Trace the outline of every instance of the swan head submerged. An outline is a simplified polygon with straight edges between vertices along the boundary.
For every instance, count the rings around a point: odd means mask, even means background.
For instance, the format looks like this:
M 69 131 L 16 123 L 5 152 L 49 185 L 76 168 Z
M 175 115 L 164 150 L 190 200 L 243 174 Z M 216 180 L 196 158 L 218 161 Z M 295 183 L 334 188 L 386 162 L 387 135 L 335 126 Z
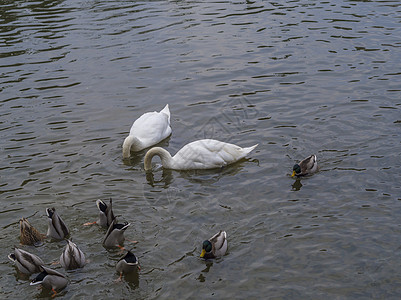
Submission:
M 151 164 L 152 158 L 155 156 L 159 156 L 161 160 L 161 162 L 164 168 L 171 168 L 172 162 L 172 158 L 169 152 L 166 150 L 160 147 L 154 147 L 149 150 L 146 154 L 144 160 L 144 167 L 145 171 L 149 171 L 152 169 Z
M 132 148 L 133 150 L 134 151 L 139 151 L 143 149 L 142 145 L 139 139 L 132 135 L 130 135 L 126 137 L 123 143 L 123 149 L 122 151 L 123 159 L 126 159 L 130 157 L 130 152 Z

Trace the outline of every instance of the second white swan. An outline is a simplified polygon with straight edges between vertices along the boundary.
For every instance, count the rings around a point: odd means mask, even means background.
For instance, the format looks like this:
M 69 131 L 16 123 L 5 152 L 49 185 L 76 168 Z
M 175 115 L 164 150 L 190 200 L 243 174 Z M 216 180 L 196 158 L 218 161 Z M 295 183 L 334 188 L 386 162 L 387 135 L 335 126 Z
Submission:
M 181 170 L 200 169 L 206 169 L 219 168 L 235 162 L 243 158 L 253 150 L 255 149 L 258 144 L 245 148 L 240 147 L 236 145 L 211 139 L 204 139 L 189 143 L 182 148 L 172 157 L 168 151 L 160 147 L 151 148 L 146 154 L 144 160 L 144 167 L 146 171 L 151 170 L 151 161 L 154 156 L 159 156 L 163 167 L 169 169 Z

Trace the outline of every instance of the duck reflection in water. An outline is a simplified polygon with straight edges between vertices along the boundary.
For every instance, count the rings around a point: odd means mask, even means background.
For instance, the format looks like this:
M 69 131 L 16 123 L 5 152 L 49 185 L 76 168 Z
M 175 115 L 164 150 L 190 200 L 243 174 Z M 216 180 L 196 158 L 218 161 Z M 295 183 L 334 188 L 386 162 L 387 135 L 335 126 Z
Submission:
M 201 282 L 205 282 L 206 281 L 206 277 L 204 276 L 207 274 L 201 274 L 204 273 L 208 273 L 210 269 L 213 265 L 213 263 L 214 262 L 206 260 L 208 261 L 205 261 L 206 267 L 206 268 L 201 271 L 203 273 L 199 274 L 199 275 L 197 279 L 198 280 Z
M 299 191 L 303 185 L 302 186 L 301 180 L 300 178 L 296 178 L 296 179 L 292 185 L 292 190 L 295 191 Z

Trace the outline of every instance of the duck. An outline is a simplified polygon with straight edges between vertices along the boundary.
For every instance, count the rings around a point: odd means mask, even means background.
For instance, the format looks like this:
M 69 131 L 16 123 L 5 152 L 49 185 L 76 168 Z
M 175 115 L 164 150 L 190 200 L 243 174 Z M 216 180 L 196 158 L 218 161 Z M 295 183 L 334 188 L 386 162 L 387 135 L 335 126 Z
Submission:
M 118 223 L 116 219 L 114 219 L 112 223 L 110 225 L 107 231 L 103 241 L 103 246 L 106 248 L 118 247 L 122 247 L 122 245 L 125 239 L 124 234 L 125 230 L 127 229 L 130 224 L 131 223 L 126 222 L 122 224 Z
M 293 172 L 291 176 L 292 177 L 297 176 L 301 176 L 310 175 L 318 171 L 318 168 L 317 159 L 316 155 L 313 154 L 308 157 L 304 159 L 300 162 L 299 163 L 294 165 L 293 168 Z
M 163 167 L 167 169 L 183 170 L 200 169 L 206 169 L 219 168 L 233 163 L 243 158 L 258 146 L 258 144 L 245 148 L 233 144 L 227 143 L 212 139 L 201 139 L 187 144 L 183 147 L 172 157 L 168 151 L 160 147 L 151 148 L 146 154 L 144 160 L 144 167 L 145 171 L 151 170 L 151 161 L 154 156 L 159 156 Z
M 208 259 L 215 258 L 223 256 L 226 252 L 228 247 L 227 244 L 227 236 L 225 231 L 220 230 L 217 234 L 213 235 L 210 239 L 204 241 L 202 245 L 202 251 L 200 255 L 201 258 Z
M 99 199 L 96 201 L 97 206 L 99 210 L 99 218 L 97 222 L 101 227 L 109 228 L 112 222 L 115 218 L 112 208 L 112 199 L 110 198 L 108 206 L 104 201 L 103 201 Z
M 20 228 L 20 243 L 23 245 L 31 245 L 38 246 L 42 244 L 44 239 L 44 235 L 42 234 L 35 228 L 30 224 L 26 218 L 22 218 L 19 220 Z
M 52 297 L 54 297 L 57 293 L 57 291 L 59 291 L 65 288 L 68 284 L 68 279 L 62 274 L 52 269 L 46 267 L 42 265 L 40 268 L 41 273 L 36 276 L 31 282 L 30 285 L 36 285 L 41 284 L 43 288 L 47 289 L 51 289 L 54 293 Z
M 9 254 L 8 257 L 10 260 L 14 262 L 16 266 L 19 271 L 25 274 L 31 274 L 40 272 L 40 266 L 45 264 L 44 263 L 41 258 L 22 249 L 15 247 L 14 252 Z
M 123 142 L 122 153 L 124 159 L 129 158 L 131 151 L 137 152 L 154 145 L 160 142 L 166 138 L 171 135 L 172 131 L 170 124 L 170 116 L 169 105 L 168 104 L 159 112 L 148 112 L 139 117 L 133 124 L 128 135 Z
M 98 220 L 94 222 L 89 222 L 82 225 L 90 225 L 97 224 L 104 228 L 108 229 L 110 225 L 115 218 L 112 208 L 112 199 L 110 198 L 109 204 L 107 204 L 99 198 L 96 202 L 96 204 L 99 210 L 99 216 Z
M 79 268 L 81 268 L 86 264 L 85 257 L 84 253 L 78 248 L 76 244 L 71 241 L 67 239 L 67 244 L 63 252 L 60 257 L 60 262 L 62 266 L 63 266 L 65 270 L 71 270 Z
M 48 217 L 48 227 L 47 236 L 53 238 L 57 240 L 61 240 L 68 236 L 69 235 L 69 231 L 66 225 L 59 215 L 57 213 L 55 209 L 56 208 L 46 208 L 46 213 Z
M 119 260 L 116 265 L 116 269 L 117 271 L 120 275 L 120 280 L 123 274 L 128 274 L 140 269 L 139 262 L 136 256 L 129 250 L 128 250 L 126 254 L 122 257 Z

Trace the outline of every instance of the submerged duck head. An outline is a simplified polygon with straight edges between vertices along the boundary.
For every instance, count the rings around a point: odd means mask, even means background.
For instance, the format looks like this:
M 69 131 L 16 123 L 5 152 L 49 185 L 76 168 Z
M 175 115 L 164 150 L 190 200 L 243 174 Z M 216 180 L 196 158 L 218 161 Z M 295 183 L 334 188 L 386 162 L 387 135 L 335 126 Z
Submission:
M 22 249 L 15 247 L 14 252 L 9 254 L 8 257 L 10 260 L 14 262 L 18 270 L 23 273 L 28 274 L 37 273 L 35 272 L 40 272 L 40 266 L 44 264 L 42 260 L 36 255 L 30 253 Z
M 43 239 L 43 235 L 36 229 L 30 224 L 26 218 L 22 218 L 19 220 L 20 228 L 20 240 L 21 244 L 28 245 L 33 245 L 37 246 L 42 244 Z
M 63 239 L 69 235 L 69 231 L 66 225 L 59 215 L 57 213 L 55 209 L 56 208 L 46 208 L 46 213 L 48 217 L 48 230 L 47 235 L 52 238 L 59 240 Z
M 60 262 L 63 267 L 67 270 L 77 269 L 78 268 L 82 268 L 86 263 L 85 256 L 83 252 L 77 247 L 77 245 L 69 240 L 67 240 L 67 244 L 63 252 L 60 257 Z
M 128 274 L 140 269 L 139 263 L 137 258 L 129 249 L 126 254 L 122 257 L 121 257 L 116 266 L 116 270 L 121 274 L 124 273 Z
M 62 274 L 56 271 L 46 267 L 42 265 L 40 268 L 41 273 L 40 273 L 31 281 L 30 285 L 36 285 L 40 284 L 43 288 L 48 289 L 53 291 L 54 293 L 52 296 L 52 298 L 56 296 L 58 290 L 62 290 L 66 287 L 68 283 L 68 279 Z
M 107 231 L 103 241 L 103 246 L 107 248 L 122 246 L 123 243 L 125 239 L 124 237 L 124 233 L 130 224 L 130 223 L 127 222 L 123 223 L 117 223 L 116 219 L 114 219 Z
M 112 199 L 110 198 L 109 204 L 107 204 L 103 201 L 99 199 L 95 202 L 99 210 L 99 218 L 97 222 L 100 226 L 107 228 L 109 227 L 112 222 L 115 218 L 112 208 Z

